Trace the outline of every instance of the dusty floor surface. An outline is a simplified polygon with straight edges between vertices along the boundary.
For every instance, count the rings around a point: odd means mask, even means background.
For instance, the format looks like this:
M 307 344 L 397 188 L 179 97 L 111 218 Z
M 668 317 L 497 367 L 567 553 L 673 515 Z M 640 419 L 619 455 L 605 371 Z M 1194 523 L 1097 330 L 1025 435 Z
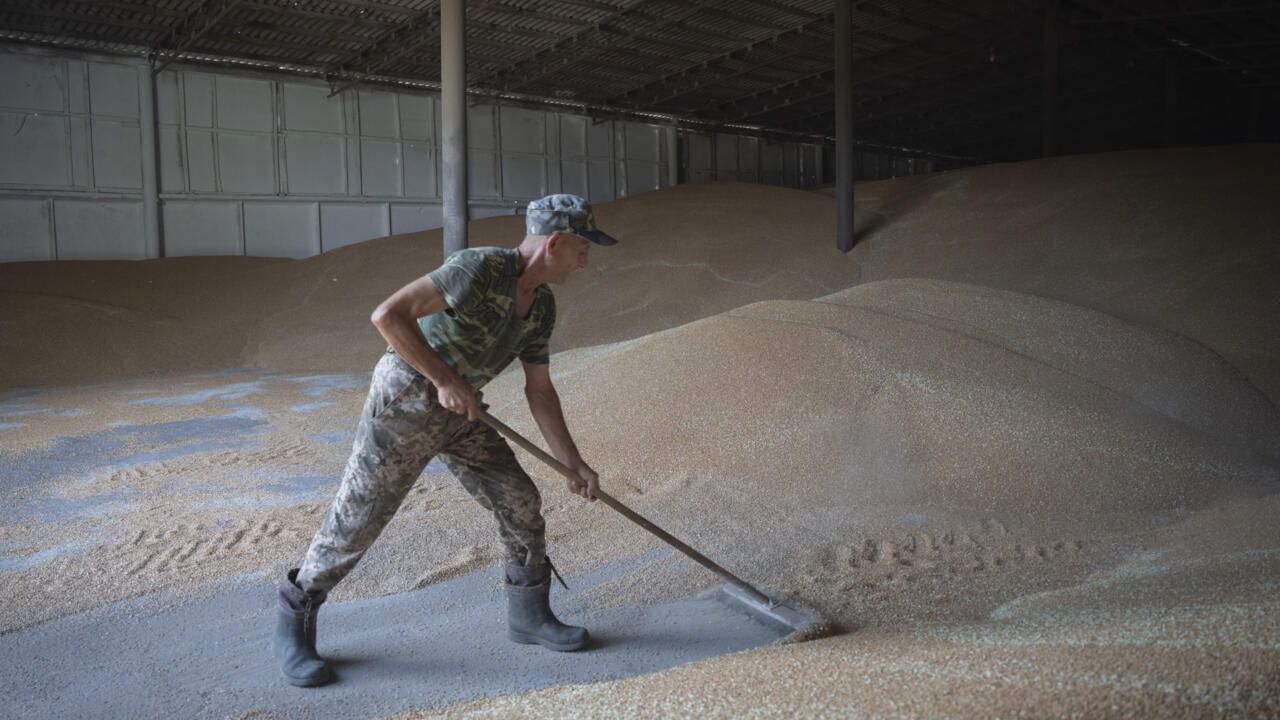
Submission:
M 170 594 L 151 595 L 45 623 L 32 630 L 0 636 L 0 654 L 24 659 L 0 671 L 6 716 L 25 718 L 106 717 L 227 717 L 267 711 L 304 718 L 361 718 L 526 689 L 618 678 L 665 669 L 707 657 L 766 644 L 777 634 L 710 598 L 597 610 L 571 597 L 556 594 L 562 617 L 573 622 L 589 618 L 593 634 L 588 658 L 510 643 L 504 633 L 505 601 L 495 573 L 488 569 L 418 590 L 326 606 L 320 623 L 319 646 L 341 679 L 323 688 L 303 689 L 284 686 L 269 652 L 273 595 L 270 582 L 244 578 L 204 602 L 180 602 Z M 625 564 L 613 564 L 591 574 L 568 576 L 573 586 L 585 588 L 631 569 Z
M 556 294 L 565 311 L 552 371 L 583 453 L 618 497 L 749 579 L 792 592 L 836 619 L 846 633 L 823 641 L 736 651 L 727 644 L 645 665 L 627 657 L 653 657 L 652 625 L 632 623 L 633 638 L 571 659 L 601 672 L 569 675 L 520 664 L 520 680 L 446 694 L 421 677 L 362 705 L 361 690 L 396 682 L 366 668 L 440 659 L 398 637 L 369 645 L 368 608 L 397 605 L 406 632 L 463 631 L 480 617 L 428 616 L 431 597 L 495 596 L 484 580 L 497 560 L 491 520 L 438 465 L 429 468 L 373 551 L 334 595 L 337 626 L 320 640 L 364 657 L 340 692 L 349 717 L 391 713 L 502 716 L 903 716 L 1280 717 L 1280 285 L 1278 148 L 1259 146 L 1057 159 L 869 184 L 857 196 L 864 239 L 848 257 L 830 251 L 832 201 L 823 194 L 724 184 L 683 187 L 600 206 L 600 225 L 625 242 Z M 156 697 L 112 706 L 134 712 L 290 717 L 312 712 L 272 694 L 250 616 L 269 605 L 268 581 L 301 554 L 333 492 L 380 345 L 367 326 L 367 311 L 391 289 L 438 262 L 437 234 L 380 240 L 300 262 L 235 258 L 0 266 L 0 364 L 10 387 L 0 398 L 0 645 L 9 683 L 57 698 L 75 640 L 96 634 L 97 658 L 126 647 L 128 673 L 157 673 Z M 628 615 L 685 601 L 717 581 L 606 510 L 567 495 L 559 478 L 523 457 L 543 492 L 552 551 L 575 588 L 562 599 L 582 623 L 611 633 Z M 229 631 L 199 694 L 172 668 L 202 656 L 190 629 L 213 623 L 222 602 L 246 619 Z M 495 414 L 534 435 L 514 372 L 485 388 Z M 511 218 L 475 222 L 479 240 L 510 245 Z M 150 655 L 145 624 L 167 641 L 168 655 Z M 218 676 L 242 647 L 245 665 Z M 92 671 L 109 688 L 111 665 Z

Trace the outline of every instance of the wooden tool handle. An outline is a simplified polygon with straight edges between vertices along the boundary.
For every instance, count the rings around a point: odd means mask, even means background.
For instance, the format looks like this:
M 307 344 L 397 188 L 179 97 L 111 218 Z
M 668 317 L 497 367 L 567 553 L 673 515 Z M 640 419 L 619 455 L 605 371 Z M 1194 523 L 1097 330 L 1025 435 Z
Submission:
M 596 489 L 595 497 L 646 530 L 730 583 L 764 603 L 772 605 L 774 601 L 761 592 L 639 514 L 603 490 Z M 478 411 L 479 419 L 553 468 L 566 478 L 579 483 L 582 479 L 572 470 L 548 453 L 482 409 Z

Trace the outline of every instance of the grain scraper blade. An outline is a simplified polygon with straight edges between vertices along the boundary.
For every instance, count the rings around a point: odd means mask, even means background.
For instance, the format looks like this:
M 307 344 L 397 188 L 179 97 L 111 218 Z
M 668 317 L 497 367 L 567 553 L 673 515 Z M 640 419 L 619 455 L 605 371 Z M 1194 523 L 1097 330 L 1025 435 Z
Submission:
M 817 611 L 789 597 L 786 602 L 775 599 L 780 595 L 771 591 L 766 592 L 750 586 L 744 588 L 730 582 L 710 592 L 713 597 L 731 608 L 741 611 L 759 622 L 785 634 L 780 643 L 802 642 L 834 634 L 834 626 Z

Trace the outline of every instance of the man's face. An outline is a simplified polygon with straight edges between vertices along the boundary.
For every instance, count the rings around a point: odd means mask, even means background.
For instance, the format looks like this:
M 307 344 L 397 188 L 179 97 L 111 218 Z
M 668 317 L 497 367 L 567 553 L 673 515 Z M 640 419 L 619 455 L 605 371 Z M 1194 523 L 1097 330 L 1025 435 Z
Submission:
M 552 236 L 549 240 L 548 252 L 549 266 L 548 281 L 554 283 L 563 283 L 574 270 L 587 268 L 591 242 L 577 234 L 562 233 Z

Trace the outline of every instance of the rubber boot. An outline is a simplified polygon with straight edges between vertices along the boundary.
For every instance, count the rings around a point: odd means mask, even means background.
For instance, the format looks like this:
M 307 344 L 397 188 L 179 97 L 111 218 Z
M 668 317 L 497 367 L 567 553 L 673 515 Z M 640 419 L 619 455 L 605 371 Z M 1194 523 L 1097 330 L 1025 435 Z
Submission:
M 535 569 L 509 563 L 506 570 L 508 603 L 508 638 L 514 642 L 524 644 L 538 644 L 555 651 L 564 652 L 579 650 L 587 644 L 588 634 L 586 629 L 561 623 L 550 610 L 549 602 L 551 563 L 547 560 Z
M 289 571 L 285 580 L 280 583 L 277 594 L 277 620 L 274 638 L 275 655 L 285 678 L 291 685 L 305 687 L 322 685 L 334 679 L 327 663 L 319 655 L 316 648 L 316 620 L 319 608 L 325 600 L 325 595 L 309 594 L 296 584 L 297 568 Z

